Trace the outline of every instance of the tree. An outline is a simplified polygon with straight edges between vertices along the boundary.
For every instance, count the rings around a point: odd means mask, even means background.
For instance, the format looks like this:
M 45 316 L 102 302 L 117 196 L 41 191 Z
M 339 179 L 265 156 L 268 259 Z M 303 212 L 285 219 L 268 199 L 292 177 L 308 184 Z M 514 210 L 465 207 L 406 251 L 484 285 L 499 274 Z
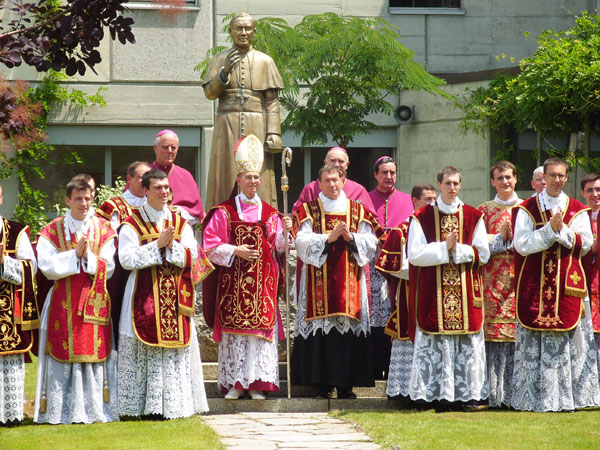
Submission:
M 125 0 L 40 0 L 34 3 L 26 3 L 21 0 L 12 0 L 9 9 L 12 13 L 12 20 L 5 25 L 0 22 L 0 63 L 10 68 L 18 66 L 23 62 L 42 72 L 52 69 L 56 71 L 65 70 L 70 77 L 78 72 L 82 76 L 86 71 L 86 65 L 95 72 L 94 66 L 101 61 L 101 55 L 97 49 L 104 36 L 104 29 L 108 30 L 112 39 L 118 38 L 122 44 L 135 41 L 131 28 L 134 20 L 123 16 Z M 0 0 L 0 8 L 7 8 L 7 0 Z
M 539 47 L 533 56 L 522 60 L 520 64 L 521 71 L 516 75 L 501 75 L 492 80 L 488 87 L 481 87 L 472 91 L 466 102 L 459 105 L 466 113 L 463 123 L 464 128 L 479 131 L 489 128 L 499 134 L 505 127 L 512 126 L 520 132 L 530 128 L 545 136 L 556 136 L 565 134 L 591 131 L 600 136 L 600 23 L 599 18 L 584 11 L 580 17 L 576 17 L 575 24 L 566 31 L 543 31 L 538 40 Z M 589 166 L 591 161 L 574 154 L 568 154 L 566 149 L 555 149 L 573 162 Z
M 431 75 L 414 60 L 414 53 L 400 43 L 400 30 L 381 18 L 363 18 L 326 13 L 306 16 L 299 24 L 292 28 L 281 18 L 263 18 L 256 20 L 257 31 L 253 44 L 255 48 L 268 54 L 275 60 L 284 80 L 285 89 L 280 96 L 280 102 L 289 113 L 282 124 L 284 129 L 293 129 L 295 134 L 302 136 L 302 145 L 325 144 L 330 135 L 339 146 L 346 147 L 356 135 L 365 134 L 378 126 L 366 118 L 372 113 L 391 113 L 395 107 L 385 98 L 404 89 L 422 90 L 452 98 L 438 88 L 444 81 Z M 224 49 L 220 47 L 211 50 L 196 68 L 204 72 L 211 56 Z M 228 23 L 230 16 L 223 20 Z

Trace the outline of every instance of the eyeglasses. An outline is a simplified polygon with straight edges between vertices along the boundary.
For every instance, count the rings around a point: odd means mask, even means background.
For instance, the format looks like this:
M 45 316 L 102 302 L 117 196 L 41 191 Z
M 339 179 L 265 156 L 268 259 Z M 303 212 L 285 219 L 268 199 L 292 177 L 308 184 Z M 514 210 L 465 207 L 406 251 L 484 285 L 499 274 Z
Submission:
M 562 180 L 566 178 L 567 176 L 567 174 L 557 173 L 551 173 L 546 175 L 550 178 L 556 179 L 557 178 L 560 180 Z

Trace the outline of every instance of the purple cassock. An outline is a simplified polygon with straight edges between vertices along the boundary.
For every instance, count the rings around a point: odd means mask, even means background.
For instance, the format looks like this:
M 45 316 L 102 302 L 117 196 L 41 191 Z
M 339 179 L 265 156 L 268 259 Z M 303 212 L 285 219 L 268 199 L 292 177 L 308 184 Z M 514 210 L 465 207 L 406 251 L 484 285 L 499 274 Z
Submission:
M 343 190 L 348 199 L 356 201 L 360 203 L 368 210 L 375 215 L 375 209 L 368 193 L 363 186 L 349 179 L 345 178 Z M 303 204 L 316 199 L 321 191 L 321 190 L 316 179 L 303 188 L 298 199 L 294 204 L 292 209 L 292 213 L 295 213 L 298 208 Z
M 380 191 L 376 188 L 368 193 L 374 207 L 374 211 L 381 227 L 387 232 L 393 227 L 397 227 L 409 217 L 412 213 L 414 208 L 409 194 L 403 192 L 395 189 L 385 193 Z
M 173 192 L 174 205 L 182 207 L 192 216 L 201 222 L 205 215 L 198 187 L 193 177 L 190 172 L 183 168 L 174 164 L 169 167 L 161 165 L 156 161 L 149 165 L 153 169 L 161 170 L 167 174 L 169 181 L 169 185 Z

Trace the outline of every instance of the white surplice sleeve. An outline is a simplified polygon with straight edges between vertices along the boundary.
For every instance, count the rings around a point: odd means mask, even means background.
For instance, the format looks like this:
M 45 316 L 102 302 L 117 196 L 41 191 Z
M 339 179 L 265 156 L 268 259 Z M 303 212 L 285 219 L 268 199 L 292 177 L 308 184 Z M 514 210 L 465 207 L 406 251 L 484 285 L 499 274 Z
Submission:
M 106 261 L 106 279 L 111 279 L 115 266 L 114 257 L 116 249 L 115 246 L 115 239 L 112 239 L 106 243 L 100 250 L 100 258 Z M 87 260 L 83 259 L 82 264 L 85 272 L 91 275 L 95 275 L 98 267 L 96 255 L 87 248 Z
M 189 249 L 191 251 L 193 262 L 198 258 L 197 242 L 194 236 L 193 231 L 189 223 L 186 223 L 183 230 L 181 238 L 181 242 L 173 241 L 172 249 L 166 248 L 166 260 L 171 263 L 179 267 L 184 267 L 185 263 L 185 249 Z
M 568 248 L 572 248 L 575 238 L 575 233 L 580 235 L 582 239 L 582 254 L 586 254 L 590 250 L 593 243 L 593 236 L 588 214 L 582 213 L 578 214 L 573 220 L 569 226 L 564 223 L 559 233 L 554 232 L 551 227 L 550 223 L 545 224 L 542 228 L 534 231 L 534 225 L 530 216 L 524 210 L 520 209 L 517 214 L 515 226 L 513 243 L 516 250 L 523 256 L 525 256 L 545 250 L 552 246 L 557 241 L 562 245 Z
M 140 246 L 138 236 L 134 229 L 129 224 L 125 223 L 120 229 L 118 241 L 118 249 L 119 261 L 125 270 L 137 270 L 156 265 L 162 264 L 162 257 L 156 241 L 151 242 Z
M 4 263 L 1 278 L 5 281 L 18 285 L 22 284 L 22 267 L 18 260 L 28 260 L 32 261 L 34 269 L 34 274 L 37 270 L 37 262 L 27 233 L 22 232 L 17 241 L 17 248 L 16 259 L 8 255 L 4 255 Z
M 59 253 L 54 245 L 45 237 L 40 235 L 37 246 L 38 262 L 38 267 L 47 279 L 52 280 L 57 280 L 80 273 L 80 259 L 76 255 L 76 249 L 61 252 Z
M 358 233 L 352 233 L 358 252 L 353 252 L 359 267 L 363 267 L 373 259 L 377 248 L 377 239 L 372 229 L 371 225 L 366 222 L 361 222 L 360 224 Z
M 323 265 L 327 258 L 327 256 L 324 252 L 328 236 L 325 234 L 314 233 L 312 229 L 312 220 L 309 219 L 302 223 L 296 237 L 296 248 L 298 257 L 302 260 L 303 263 L 312 265 L 319 268 Z
M 446 242 L 433 242 L 427 243 L 426 237 L 418 220 L 412 220 L 410 226 L 408 244 L 408 262 L 416 266 L 431 266 L 449 263 L 449 254 Z M 480 219 L 476 226 L 473 237 L 472 245 L 457 243 L 453 255 L 453 261 L 458 264 L 472 261 L 474 257 L 473 246 L 477 249 L 479 256 L 480 264 L 485 264 L 489 259 L 490 253 L 487 235 L 484 222 Z

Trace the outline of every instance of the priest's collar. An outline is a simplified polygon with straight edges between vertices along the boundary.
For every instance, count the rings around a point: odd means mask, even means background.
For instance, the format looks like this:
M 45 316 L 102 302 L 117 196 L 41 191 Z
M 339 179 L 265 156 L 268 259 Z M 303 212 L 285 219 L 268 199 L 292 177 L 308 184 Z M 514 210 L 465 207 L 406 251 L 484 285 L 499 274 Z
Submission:
M 86 216 L 83 220 L 78 220 L 73 217 L 70 210 L 66 213 L 64 217 L 64 221 L 65 227 L 67 232 L 65 233 L 67 242 L 71 240 L 71 234 L 73 234 L 79 239 L 81 235 L 86 234 L 91 222 L 91 217 L 93 217 L 95 213 L 94 209 L 91 207 Z
M 463 203 L 459 198 L 460 197 L 456 197 L 454 202 L 451 204 L 447 204 L 443 202 L 441 195 L 437 197 L 437 205 L 440 210 L 444 213 L 448 214 L 456 212 Z
M 319 197 L 321 200 L 324 208 L 326 212 L 342 212 L 346 211 L 347 205 L 347 197 L 344 191 L 341 189 L 339 196 L 335 199 L 331 199 L 325 196 L 326 195 L 322 192 L 319 193 Z
M 520 202 L 520 200 L 515 192 L 513 192 L 512 196 L 507 200 L 501 200 L 497 193 L 493 201 L 501 205 L 506 206 L 511 206 L 519 202 Z
M 248 198 L 243 192 L 237 195 L 242 203 L 252 204 L 256 204 L 257 205 L 261 203 L 261 200 L 258 194 L 255 194 L 253 198 Z
M 568 202 L 568 197 L 563 191 L 557 196 L 554 197 L 549 195 L 545 188 L 538 196 L 539 203 L 542 210 L 551 210 L 554 214 L 557 209 L 565 210 Z
M 154 166 L 154 168 L 162 171 L 166 174 L 169 175 L 171 171 L 172 171 L 174 167 L 174 163 L 169 166 L 165 166 L 159 163 L 155 160 L 151 165 L 152 166 Z
M 389 198 L 390 196 L 394 194 L 396 190 L 395 187 L 392 187 L 392 189 L 386 192 L 382 191 L 377 187 L 375 189 L 377 194 L 384 199 L 384 200 Z

